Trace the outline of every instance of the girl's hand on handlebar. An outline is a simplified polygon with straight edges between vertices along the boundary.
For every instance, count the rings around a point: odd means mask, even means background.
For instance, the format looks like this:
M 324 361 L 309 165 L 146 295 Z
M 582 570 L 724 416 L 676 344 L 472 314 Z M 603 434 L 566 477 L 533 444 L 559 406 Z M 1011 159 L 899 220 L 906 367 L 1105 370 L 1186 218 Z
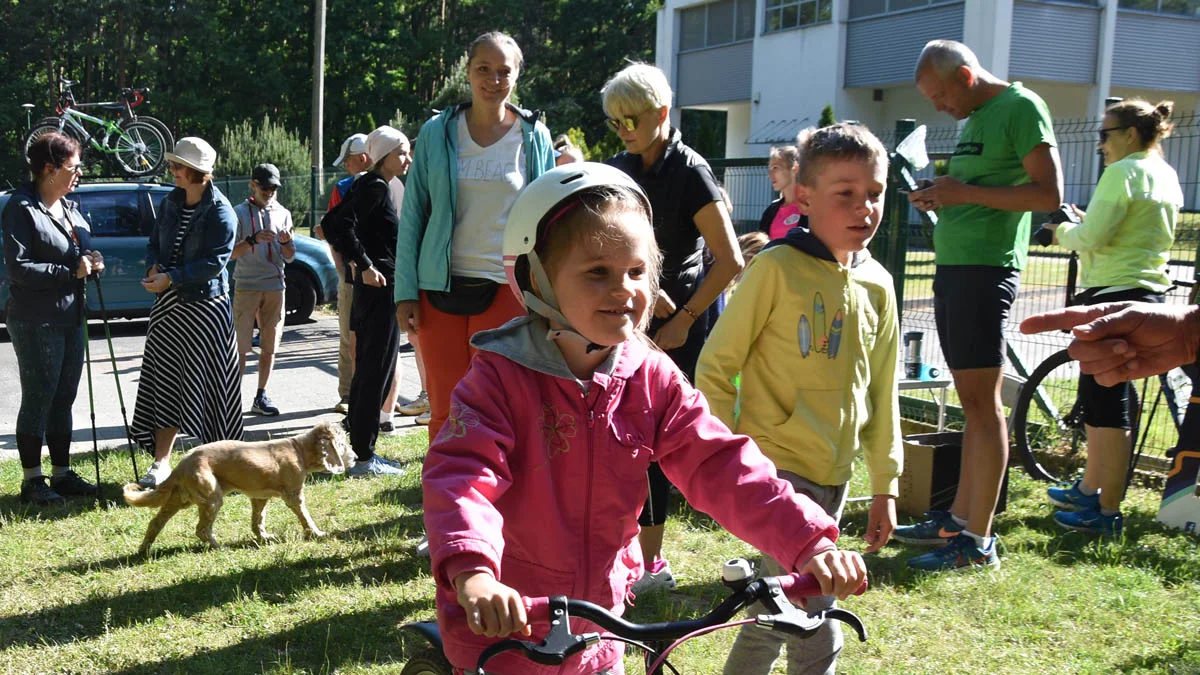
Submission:
M 497 580 L 490 573 L 474 571 L 461 574 L 454 580 L 460 606 L 465 610 L 469 627 L 473 633 L 490 637 L 502 637 L 518 632 L 526 636 L 531 634 L 524 602 L 520 594 Z
M 815 555 L 806 562 L 798 572 L 810 574 L 820 583 L 822 595 L 835 596 L 839 599 L 843 600 L 860 589 L 867 582 L 867 572 L 865 564 L 861 556 L 857 552 L 829 549 Z

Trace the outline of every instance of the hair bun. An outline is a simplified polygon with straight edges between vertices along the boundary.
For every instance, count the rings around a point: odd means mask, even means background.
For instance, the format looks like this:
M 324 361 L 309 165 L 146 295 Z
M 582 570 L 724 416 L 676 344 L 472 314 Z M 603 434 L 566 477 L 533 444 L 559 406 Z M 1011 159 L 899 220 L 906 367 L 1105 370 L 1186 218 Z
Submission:
M 1158 116 L 1160 120 L 1164 121 L 1170 118 L 1173 110 L 1174 102 L 1169 100 L 1165 100 L 1159 102 L 1155 107 L 1154 114 Z

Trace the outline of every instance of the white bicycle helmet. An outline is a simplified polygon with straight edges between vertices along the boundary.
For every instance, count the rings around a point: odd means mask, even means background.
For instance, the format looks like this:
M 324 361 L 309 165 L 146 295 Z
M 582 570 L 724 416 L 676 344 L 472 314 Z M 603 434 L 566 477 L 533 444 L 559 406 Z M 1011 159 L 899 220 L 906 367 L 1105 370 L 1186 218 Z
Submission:
M 537 178 L 523 189 L 510 210 L 503 237 L 503 262 L 510 289 L 528 310 L 567 326 L 567 331 L 553 331 L 552 338 L 567 333 L 580 337 L 563 315 L 546 272 L 534 249 L 540 239 L 545 236 L 544 227 L 565 208 L 572 198 L 589 189 L 605 186 L 621 186 L 629 189 L 641 199 L 646 210 L 650 214 L 650 203 L 639 185 L 625 172 L 605 164 L 590 162 L 579 162 L 556 167 Z M 535 279 L 542 294 L 540 298 L 532 292 L 528 279 L 517 279 L 517 264 L 522 257 L 526 257 L 530 276 Z

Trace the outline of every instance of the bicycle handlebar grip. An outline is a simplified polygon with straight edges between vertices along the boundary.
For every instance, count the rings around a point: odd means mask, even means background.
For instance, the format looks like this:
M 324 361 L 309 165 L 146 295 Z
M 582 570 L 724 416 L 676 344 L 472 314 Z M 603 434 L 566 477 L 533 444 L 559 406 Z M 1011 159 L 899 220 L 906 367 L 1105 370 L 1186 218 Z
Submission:
M 794 573 L 790 575 L 778 577 L 781 589 L 790 600 L 797 600 L 814 597 L 820 597 L 822 594 L 819 582 L 813 575 Z M 851 595 L 861 595 L 867 590 L 869 582 L 864 580 L 862 586 L 854 591 Z
M 526 609 L 528 624 L 549 623 L 550 619 L 549 601 L 549 597 L 522 597 Z

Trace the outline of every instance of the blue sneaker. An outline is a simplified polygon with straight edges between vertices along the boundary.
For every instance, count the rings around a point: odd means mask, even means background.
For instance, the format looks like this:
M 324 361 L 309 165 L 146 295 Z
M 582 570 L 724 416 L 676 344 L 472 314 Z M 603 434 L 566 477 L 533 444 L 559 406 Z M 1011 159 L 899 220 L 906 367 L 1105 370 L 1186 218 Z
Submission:
M 404 469 L 393 466 L 380 460 L 382 459 L 376 455 L 369 460 L 364 462 L 359 461 L 347 470 L 346 474 L 351 477 L 358 478 L 364 478 L 389 475 L 401 475 L 405 473 Z
M 904 543 L 924 545 L 943 545 L 958 534 L 965 528 L 954 521 L 949 511 L 933 510 L 925 513 L 929 519 L 915 524 L 896 528 L 893 533 L 893 538 Z
M 1000 566 L 1000 561 L 996 552 L 996 537 L 992 541 L 991 546 L 985 550 L 977 546 L 973 538 L 965 534 L 959 534 L 951 539 L 947 545 L 934 551 L 907 560 L 908 567 L 925 571 L 944 571 L 977 567 L 988 567 L 997 570 Z
M 1123 518 L 1119 512 L 1110 516 L 1106 516 L 1100 513 L 1098 509 L 1088 509 L 1076 511 L 1059 511 L 1054 514 L 1054 519 L 1056 523 L 1065 529 L 1105 536 L 1115 537 L 1121 534 L 1123 527 Z
M 1081 481 L 1077 480 L 1067 488 L 1062 486 L 1047 488 L 1047 499 L 1053 504 L 1068 511 L 1089 510 L 1099 510 L 1099 492 L 1093 495 L 1086 495 L 1079 488 Z

